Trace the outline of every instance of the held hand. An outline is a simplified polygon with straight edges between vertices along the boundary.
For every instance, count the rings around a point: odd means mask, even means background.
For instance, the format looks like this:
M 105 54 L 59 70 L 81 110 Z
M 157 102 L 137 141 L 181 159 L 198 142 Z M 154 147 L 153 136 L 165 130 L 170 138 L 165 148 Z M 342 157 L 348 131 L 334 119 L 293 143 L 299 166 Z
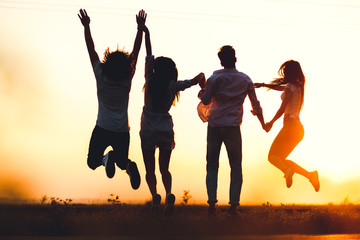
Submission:
M 138 25 L 138 30 L 143 32 L 148 33 L 148 28 L 144 25 Z
M 270 122 L 266 123 L 263 127 L 263 129 L 267 132 L 269 132 L 271 129 L 273 125 L 273 122 Z
M 147 15 L 145 11 L 143 9 L 139 11 L 138 15 L 136 15 L 136 21 L 139 27 L 140 26 L 145 25 Z
M 203 76 L 199 81 L 199 85 L 203 90 L 205 88 L 206 84 L 206 79 L 204 74 L 202 72 Z
M 79 12 L 78 16 L 81 21 L 81 22 L 84 27 L 89 26 L 90 22 L 90 18 L 87 14 L 86 10 L 84 9 L 80 9 Z
M 200 73 L 195 77 L 194 77 L 191 81 L 193 85 L 198 84 L 200 81 L 201 80 L 205 78 L 205 77 L 204 73 Z
M 254 88 L 258 88 L 263 87 L 266 85 L 263 83 L 254 83 Z

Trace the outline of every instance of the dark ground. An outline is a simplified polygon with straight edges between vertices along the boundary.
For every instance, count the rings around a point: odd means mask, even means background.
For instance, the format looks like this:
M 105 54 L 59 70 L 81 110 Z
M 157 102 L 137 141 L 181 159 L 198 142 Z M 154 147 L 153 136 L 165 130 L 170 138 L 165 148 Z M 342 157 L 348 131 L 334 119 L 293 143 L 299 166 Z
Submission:
M 172 236 L 182 237 L 193 236 L 230 236 L 289 234 L 360 234 L 360 206 L 355 205 L 343 206 L 272 206 L 268 204 L 261 206 L 241 206 L 237 216 L 230 216 L 227 212 L 227 206 L 220 206 L 217 210 L 217 217 L 209 217 L 207 213 L 207 206 L 176 205 L 175 213 L 170 217 L 164 217 L 161 210 L 160 216 L 153 216 L 149 205 L 106 204 L 102 205 L 67 204 L 54 203 L 56 204 L 0 204 L 0 237 L 23 236 L 114 236 L 134 237 L 139 236 L 157 236 L 161 237 Z

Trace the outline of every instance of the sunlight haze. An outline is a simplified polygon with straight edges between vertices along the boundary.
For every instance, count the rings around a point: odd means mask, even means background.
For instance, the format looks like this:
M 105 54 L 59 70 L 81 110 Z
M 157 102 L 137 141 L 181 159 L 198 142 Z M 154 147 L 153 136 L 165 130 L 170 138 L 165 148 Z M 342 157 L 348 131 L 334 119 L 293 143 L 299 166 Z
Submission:
M 290 59 L 299 61 L 306 77 L 304 105 L 300 116 L 305 129 L 305 137 L 288 157 L 310 171 L 318 170 L 321 184 L 320 192 L 316 193 L 308 181 L 295 174 L 293 187 L 287 189 L 283 175 L 266 160 L 272 142 L 282 125 L 282 117 L 267 134 L 256 119 L 250 112 L 251 106 L 249 100 L 245 99 L 243 123 L 241 127 L 243 144 L 243 169 L 244 181 L 240 200 L 240 204 L 260 204 L 268 202 L 276 204 L 340 204 L 347 198 L 354 203 L 360 203 L 360 172 L 358 108 L 360 39 L 360 1 L 287 0 L 220 1 L 162 1 L 93 1 L 4 1 L 0 0 L 0 106 L 2 110 L 0 116 L 0 198 L 39 199 L 44 195 L 88 203 L 105 201 L 111 194 L 118 195 L 121 201 L 129 203 L 143 203 L 151 198 L 146 182 L 139 135 L 143 98 L 145 45 L 143 40 L 129 98 L 130 149 L 129 158 L 138 164 L 142 182 L 139 190 L 133 191 L 126 173 L 118 168 L 113 179 L 107 179 L 103 166 L 93 171 L 86 164 L 89 140 L 96 121 L 97 111 L 96 84 L 85 43 L 83 27 L 77 15 L 80 8 L 86 9 L 91 19 L 90 27 L 96 50 L 102 60 L 106 48 L 132 50 L 137 28 L 135 16 L 142 8 L 148 13 L 146 22 L 151 34 L 153 55 L 171 57 L 177 65 L 180 80 L 189 79 L 201 72 L 208 78 L 214 71 L 221 68 L 217 53 L 221 45 L 231 45 L 236 49 L 237 69 L 249 75 L 253 82 L 269 82 L 278 76 L 277 71 L 282 63 Z M 180 101 L 170 112 L 173 118 L 176 146 L 171 157 L 170 168 L 173 178 L 173 191 L 180 204 L 184 189 L 191 192 L 190 204 L 205 204 L 207 199 L 205 182 L 206 170 L 206 124 L 201 121 L 196 112 L 199 85 L 180 93 Z M 270 121 L 281 104 L 280 93 L 260 88 L 256 92 L 264 112 L 265 121 Z M 219 204 L 228 203 L 230 170 L 224 145 L 221 154 L 218 187 Z M 162 196 L 165 192 L 157 169 L 158 189 Z

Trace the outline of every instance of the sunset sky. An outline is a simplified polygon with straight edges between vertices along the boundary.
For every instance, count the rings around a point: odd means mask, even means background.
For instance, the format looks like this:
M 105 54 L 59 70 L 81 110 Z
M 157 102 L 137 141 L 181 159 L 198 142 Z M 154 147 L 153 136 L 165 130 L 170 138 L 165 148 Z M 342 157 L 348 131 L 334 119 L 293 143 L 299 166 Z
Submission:
M 306 77 L 305 98 L 301 119 L 305 129 L 305 137 L 289 157 L 309 171 L 318 170 L 321 184 L 320 192 L 316 193 L 306 178 L 295 174 L 293 187 L 287 190 L 282 173 L 267 161 L 267 154 L 271 144 L 282 125 L 282 118 L 277 121 L 270 133 L 264 133 L 256 117 L 250 113 L 251 107 L 248 98 L 244 105 L 244 115 L 242 127 L 244 180 L 240 204 L 261 204 L 267 202 L 275 204 L 339 204 L 345 201 L 360 203 L 359 111 L 360 67 L 360 1 L 356 0 L 235 0 L 212 1 L 198 0 L 167 1 L 163 0 L 143 1 L 94 0 L 0 1 L 0 197 L 13 198 L 39 199 L 44 195 L 88 203 L 103 201 L 111 194 L 118 195 L 121 201 L 129 203 L 142 203 L 150 199 L 150 193 L 146 184 L 139 135 L 143 96 L 145 49 L 144 40 L 140 53 L 130 95 L 129 109 L 130 131 L 130 158 L 138 164 L 143 183 L 137 191 L 132 190 L 126 173 L 117 169 L 114 179 L 108 179 L 102 166 L 93 172 L 86 164 L 88 145 L 97 115 L 96 85 L 85 43 L 83 28 L 77 16 L 79 8 L 85 8 L 91 19 L 91 31 L 100 59 L 107 47 L 114 51 L 117 46 L 131 52 L 136 32 L 135 16 L 142 8 L 148 13 L 147 24 L 150 31 L 154 56 L 170 56 L 177 65 L 180 79 L 189 79 L 203 71 L 208 78 L 214 70 L 222 68 L 216 54 L 222 45 L 232 45 L 236 49 L 238 70 L 247 73 L 254 82 L 268 82 L 278 76 L 277 71 L 281 64 L 290 59 L 299 61 Z M 196 112 L 198 85 L 181 93 L 180 102 L 169 112 L 173 116 L 176 145 L 170 163 L 173 180 L 173 191 L 179 203 L 184 190 L 189 190 L 192 197 L 189 203 L 204 204 L 207 199 L 205 182 L 206 168 L 206 124 L 201 121 Z M 221 204 L 228 203 L 230 172 L 226 152 L 223 145 L 220 161 L 218 199 Z M 257 89 L 257 94 L 263 108 L 265 120 L 271 120 L 281 103 L 279 92 Z M 165 195 L 160 176 L 157 170 L 159 194 Z

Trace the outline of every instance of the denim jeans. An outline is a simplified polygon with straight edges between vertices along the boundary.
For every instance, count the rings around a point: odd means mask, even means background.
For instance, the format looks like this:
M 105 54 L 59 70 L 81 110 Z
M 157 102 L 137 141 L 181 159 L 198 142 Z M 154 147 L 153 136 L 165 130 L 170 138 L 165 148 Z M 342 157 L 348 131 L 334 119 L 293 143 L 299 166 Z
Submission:
M 242 178 L 242 142 L 240 130 L 240 126 L 220 127 L 212 127 L 208 126 L 207 141 L 207 169 L 206 182 L 208 197 L 208 203 L 217 203 L 217 186 L 218 178 L 219 158 L 222 142 L 225 146 L 227 151 L 231 171 L 230 194 L 230 199 L 229 204 L 234 205 L 239 205 L 240 196 L 243 179 Z

